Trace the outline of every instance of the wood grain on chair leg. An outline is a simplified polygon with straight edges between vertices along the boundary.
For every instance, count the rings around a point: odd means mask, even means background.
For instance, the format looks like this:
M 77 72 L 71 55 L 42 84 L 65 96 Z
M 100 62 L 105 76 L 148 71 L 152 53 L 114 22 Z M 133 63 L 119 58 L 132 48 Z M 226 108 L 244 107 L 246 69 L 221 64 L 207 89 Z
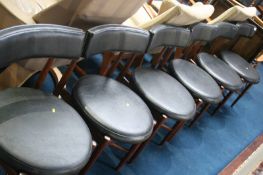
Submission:
M 238 97 L 237 97 L 231 105 L 232 108 L 240 99 L 252 86 L 254 84 L 248 84 Z
M 103 61 L 100 68 L 99 73 L 101 75 L 106 75 L 108 71 L 109 67 L 110 66 L 112 61 L 115 57 L 114 58 L 114 53 L 110 52 L 105 52 L 103 55 Z
M 190 127 L 191 127 L 195 124 L 193 123 L 197 123 L 195 122 L 197 121 L 201 118 L 205 111 L 206 112 L 210 106 L 210 103 L 205 103 L 205 104 L 201 110 L 199 110 L 201 111 L 197 113 L 194 118 L 191 122 L 189 126 Z
M 77 65 L 76 64 L 74 71 L 75 71 L 81 76 L 85 76 L 86 74 L 86 73 L 82 68 Z
M 119 171 L 126 163 L 135 153 L 139 148 L 140 146 L 140 144 L 134 144 L 130 149 L 129 151 L 125 156 L 120 162 L 116 168 L 117 171 Z
M 60 94 L 68 79 L 71 75 L 76 65 L 78 60 L 72 60 L 66 71 L 63 75 L 61 79 L 57 85 L 53 93 L 56 97 L 57 96 Z
M 167 142 L 171 141 L 171 140 L 178 132 L 182 127 L 183 129 L 183 127 L 185 123 L 185 121 L 177 121 L 175 125 L 174 125 L 172 129 L 165 137 L 161 142 L 160 145 L 163 145 L 167 140 Z
M 155 54 L 153 55 L 152 64 L 154 68 L 157 68 L 160 63 L 160 62 L 163 57 L 163 55 L 166 50 L 165 48 L 162 48 L 161 52 L 157 54 Z
M 86 166 L 82 169 L 80 174 L 83 175 L 85 175 L 92 166 L 94 164 L 101 154 L 106 146 L 108 146 L 108 145 L 111 140 L 108 136 L 105 136 L 102 142 L 98 144 L 98 145 L 93 152 L 89 160 L 89 161 Z
M 47 76 L 50 69 L 53 64 L 54 60 L 53 58 L 49 58 L 46 63 L 44 67 L 40 73 L 39 77 L 36 83 L 35 88 L 37 89 L 41 88 L 42 85 L 46 77 Z
M 171 57 L 172 53 L 173 55 L 174 49 L 175 48 L 170 48 L 166 50 L 168 51 L 167 52 L 164 58 L 162 59 L 160 67 L 163 68 L 167 63 Z
M 229 91 L 228 93 L 224 98 L 218 105 L 215 109 L 211 114 L 212 115 L 214 115 L 226 102 L 231 96 L 233 93 L 233 91 Z
M 134 154 L 130 159 L 128 162 L 129 163 L 131 163 L 141 152 L 144 148 L 152 139 L 156 134 L 163 124 L 167 119 L 167 116 L 163 115 L 161 115 L 160 119 L 155 123 L 152 134 L 151 135 L 147 140 L 143 142 Z

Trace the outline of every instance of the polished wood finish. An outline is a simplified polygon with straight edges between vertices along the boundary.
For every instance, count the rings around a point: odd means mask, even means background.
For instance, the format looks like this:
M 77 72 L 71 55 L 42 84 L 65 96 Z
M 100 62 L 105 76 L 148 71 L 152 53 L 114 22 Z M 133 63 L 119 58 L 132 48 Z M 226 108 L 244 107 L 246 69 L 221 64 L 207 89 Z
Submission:
M 154 68 L 157 68 L 160 63 L 160 61 L 161 61 L 166 50 L 166 48 L 162 48 L 161 52 L 157 54 L 153 54 L 152 65 Z
M 111 140 L 110 137 L 106 136 L 105 136 L 102 142 L 98 144 L 98 145 L 93 152 L 88 162 L 83 169 L 82 169 L 80 174 L 82 175 L 86 175 L 86 174 L 88 171 L 96 161 L 99 157 L 105 148 L 105 146 L 106 148 Z
M 116 168 L 117 171 L 119 171 L 130 159 L 135 153 L 139 148 L 140 146 L 140 144 L 134 144 L 126 155 L 120 162 Z
M 39 77 L 36 83 L 35 88 L 40 89 L 42 85 L 45 80 L 46 76 L 47 76 L 49 71 L 50 71 L 51 67 L 53 64 L 54 63 L 54 59 L 53 58 L 49 58 L 46 63 L 44 67 L 40 73 Z
M 66 71 L 63 75 L 61 79 L 58 83 L 53 93 L 56 96 L 60 96 L 58 95 L 62 92 L 61 91 L 64 87 L 67 81 L 71 75 L 78 61 L 79 60 L 72 60 Z
M 113 62 L 110 68 L 109 69 L 106 74 L 108 75 L 106 76 L 111 76 L 115 70 L 116 70 L 118 66 L 120 61 L 121 61 L 123 54 L 124 53 L 118 53 L 120 54 L 116 55 L 116 59 L 114 60 L 113 61 Z
M 200 111 L 201 112 L 197 112 L 197 113 L 194 117 L 189 126 L 190 127 L 191 127 L 203 116 L 204 112 L 206 112 L 209 108 L 211 104 L 206 102 L 203 104 L 203 106 Z
M 117 79 L 117 80 L 121 80 L 127 73 L 129 69 L 133 63 L 137 56 L 137 54 L 133 54 L 129 60 L 128 61 L 128 62 L 121 71 Z
M 100 68 L 99 73 L 101 75 L 106 75 L 113 59 L 117 56 L 113 54 L 115 53 L 113 53 L 108 51 L 106 52 L 104 52 L 103 55 L 103 61 Z
M 261 134 L 247 147 L 232 161 L 221 171 L 220 170 L 219 175 L 229 175 L 234 173 L 248 158 L 259 146 L 263 144 L 263 134 Z
M 77 73 L 81 76 L 85 76 L 86 74 L 86 73 L 82 68 L 77 65 L 76 64 L 74 71 L 76 71 L 76 73 Z
M 140 153 L 144 148 L 154 137 L 158 131 L 167 119 L 167 116 L 163 115 L 160 116 L 160 117 L 155 123 L 152 134 L 151 135 L 147 140 L 143 142 L 131 158 L 130 157 L 129 163 L 131 163 Z
M 175 48 L 168 48 L 166 52 L 165 56 L 162 60 L 160 66 L 161 68 L 167 65 L 168 62 L 171 57 L 172 53 L 173 55 L 174 49 Z
M 224 98 L 217 106 L 211 114 L 212 115 L 214 115 L 226 102 L 231 96 L 233 93 L 233 91 L 229 91 L 228 93 Z
M 171 141 L 178 132 L 180 130 L 184 127 L 185 121 L 177 121 L 175 125 L 174 125 L 172 129 L 165 137 L 161 142 L 160 145 L 162 145 L 166 142 L 167 142 Z
M 251 88 L 253 84 L 249 83 L 248 82 L 248 86 L 247 84 L 246 87 L 242 90 L 241 94 L 237 97 L 231 105 L 232 108 L 238 101 L 239 101 L 241 97 L 243 97 L 244 94 Z
M 109 142 L 109 146 L 110 146 L 117 149 L 122 151 L 125 152 L 129 152 L 129 150 L 113 142 Z

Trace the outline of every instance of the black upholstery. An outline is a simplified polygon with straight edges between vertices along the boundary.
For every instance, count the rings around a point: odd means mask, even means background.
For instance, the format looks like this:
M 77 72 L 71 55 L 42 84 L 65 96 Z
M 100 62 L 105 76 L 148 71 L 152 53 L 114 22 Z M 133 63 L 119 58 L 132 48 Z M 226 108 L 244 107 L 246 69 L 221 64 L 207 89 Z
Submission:
M 183 120 L 188 120 L 192 118 L 195 113 L 195 104 L 194 100 L 188 91 L 176 80 L 168 74 L 162 71 L 149 68 L 142 69 L 138 68 L 135 72 L 135 82 L 140 92 L 149 103 L 156 109 L 160 112 L 172 118 Z
M 170 47 L 168 46 L 177 47 L 188 47 L 191 42 L 191 37 L 190 30 L 188 29 L 177 27 L 170 26 L 164 25 L 157 25 L 150 30 L 151 35 L 152 33 L 152 38 L 151 43 L 148 50 L 151 50 L 161 46 L 164 47 Z
M 180 59 L 176 59 L 171 62 L 171 70 L 173 75 L 198 98 L 200 98 L 205 101 L 212 103 L 217 103 L 221 101 L 222 97 L 222 95 L 219 87 L 213 78 L 199 67 L 195 65 L 190 62 Z
M 238 34 L 241 36 L 248 37 L 252 37 L 255 33 L 257 31 L 257 27 L 252 24 L 248 23 L 249 22 L 246 22 L 242 23 L 238 23 L 236 24 L 239 28 Z
M 193 42 L 196 41 L 203 41 L 207 42 L 211 41 L 217 37 L 217 27 L 218 27 L 217 25 L 213 25 L 204 23 L 198 23 L 198 24 L 192 27 L 191 36 L 191 38 Z
M 47 57 L 64 58 L 73 58 L 77 59 L 81 56 L 82 52 L 83 42 L 85 34 L 83 31 L 74 28 L 56 25 L 40 24 L 42 25 L 25 25 L 17 26 L 5 29 L 0 31 L 0 67 L 6 66 L 11 63 L 22 59 L 29 58 Z
M 205 70 L 220 84 L 227 88 L 227 89 L 234 90 L 240 89 L 241 85 L 242 87 L 242 82 L 240 78 L 237 73 L 230 68 L 225 62 L 216 57 L 212 55 L 207 53 L 202 52 L 197 55 L 198 64 Z
M 233 52 L 229 51 L 221 51 L 220 54 L 221 58 L 234 70 L 243 78 L 249 82 L 252 83 L 258 83 L 260 79 L 259 73 L 257 72 L 255 68 L 253 68 L 251 64 L 250 64 L 243 58 L 237 54 Z
M 73 97 L 76 103 L 86 115 L 87 119 L 91 122 L 103 133 L 113 138 L 121 141 L 134 143 L 141 142 L 147 139 L 151 134 L 153 127 L 153 119 L 150 111 L 146 105 L 141 99 L 141 98 L 132 91 L 127 87 L 120 83 L 115 80 L 101 76 L 97 75 L 90 75 L 84 77 L 80 79 L 74 88 L 73 93 Z
M 229 39 L 234 39 L 238 34 L 239 30 L 239 26 L 237 26 L 237 25 L 226 22 L 221 22 L 215 25 L 217 26 L 216 33 L 216 38 L 219 37 L 221 37 Z
M 105 51 L 113 51 L 136 52 L 143 53 L 146 51 L 149 41 L 149 35 L 150 35 L 148 31 L 131 27 L 120 25 L 114 24 L 110 24 L 112 25 L 103 25 L 91 28 L 88 32 L 88 39 L 87 44 L 85 50 L 85 57 L 89 57 L 91 55 L 99 53 L 103 53 Z
M 29 174 L 55 175 L 66 174 L 76 174 L 82 169 L 89 159 L 92 148 L 92 140 L 89 129 L 81 117 L 72 107 L 55 97 L 44 93 L 38 90 L 26 88 L 13 88 L 0 92 L 0 160 L 4 162 L 9 166 L 19 172 L 25 172 Z M 78 29 L 55 25 L 23 25 L 5 29 L 0 31 L 0 67 L 3 67 L 13 62 L 28 58 L 49 57 L 77 59 L 81 56 L 82 52 L 85 33 Z
M 30 174 L 43 174 L 47 175 L 60 174 L 76 174 L 87 163 L 92 149 L 91 147 L 92 139 L 88 128 L 83 120 L 76 111 L 67 104 L 55 97 L 45 94 L 41 91 L 28 88 L 13 88 L 0 92 L 0 159 L 14 168 Z

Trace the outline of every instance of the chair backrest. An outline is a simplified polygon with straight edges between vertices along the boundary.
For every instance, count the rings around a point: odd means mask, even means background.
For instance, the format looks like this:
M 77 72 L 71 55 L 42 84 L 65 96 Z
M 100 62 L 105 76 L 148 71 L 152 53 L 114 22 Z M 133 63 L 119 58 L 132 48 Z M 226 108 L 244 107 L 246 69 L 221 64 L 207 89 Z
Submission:
M 249 38 L 253 36 L 254 36 L 255 32 L 256 34 L 257 29 L 258 28 L 254 25 L 247 22 L 243 22 L 245 23 L 238 23 L 236 24 L 239 28 L 238 34 L 241 36 L 247 37 Z
M 123 22 L 134 14 L 147 0 L 95 0 L 88 0 L 85 6 L 85 4 L 81 11 L 79 11 L 78 16 L 82 19 L 89 22 L 93 22 L 98 24 L 102 24 L 113 23 L 119 24 Z
M 150 33 L 148 31 L 131 27 L 115 24 L 109 24 L 107 25 L 103 25 L 95 27 L 92 28 L 87 31 L 87 40 L 85 50 L 85 54 L 84 52 L 85 57 L 89 57 L 91 55 L 105 52 L 106 51 L 116 51 L 127 52 L 144 53 L 147 49 L 150 37 Z
M 216 24 L 217 28 L 216 33 L 216 37 L 220 37 L 228 39 L 232 39 L 236 38 L 236 37 L 238 34 L 239 30 L 239 26 L 236 25 L 231 23 L 225 22 L 221 22 Z
M 150 51 L 153 49 L 160 47 L 181 47 L 183 48 L 189 46 L 191 42 L 191 34 L 189 29 L 184 28 L 180 27 L 176 27 L 165 25 L 157 25 L 150 30 L 150 32 L 152 36 L 151 42 L 148 49 Z
M 217 36 L 217 27 L 219 26 L 215 25 L 212 25 L 204 23 L 200 23 L 198 24 L 193 26 L 191 30 L 191 38 L 193 42 L 198 41 L 210 42 L 210 41 L 214 40 Z
M 98 24 L 117 23 L 121 23 L 134 14 L 147 0 L 133 0 L 129 1 L 125 0 L 61 0 L 61 1 L 49 7 L 37 14 L 32 18 L 39 23 L 52 23 L 59 24 L 68 25 L 73 23 L 75 19 L 80 18 L 82 22 Z
M 255 7 L 241 7 L 237 5 L 235 6 L 230 8 L 220 15 L 208 23 L 210 24 L 214 24 L 225 21 L 235 22 L 240 21 L 244 21 L 253 17 L 254 16 L 256 16 L 257 10 Z
M 78 59 L 82 54 L 83 44 L 84 46 L 85 33 L 81 30 L 69 27 L 62 26 L 56 25 L 47 25 L 24 25 L 8 28 L 0 31 L 0 67 L 3 67 L 20 60 L 30 58 L 35 58 L 50 57 L 61 58 Z

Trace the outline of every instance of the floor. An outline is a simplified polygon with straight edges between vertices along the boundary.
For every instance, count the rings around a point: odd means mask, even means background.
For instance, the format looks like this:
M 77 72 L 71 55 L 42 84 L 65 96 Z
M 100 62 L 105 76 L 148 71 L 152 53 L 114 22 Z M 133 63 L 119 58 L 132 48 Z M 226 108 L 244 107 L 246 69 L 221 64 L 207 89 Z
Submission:
M 216 174 L 221 170 L 250 143 L 259 135 L 263 132 L 263 80 L 260 83 L 252 87 L 248 93 L 243 97 L 235 107 L 231 108 L 230 103 L 235 96 L 214 116 L 210 116 L 207 112 L 196 124 L 193 128 L 185 127 L 171 142 L 161 146 L 157 145 L 158 141 L 163 137 L 164 132 L 159 133 L 133 163 L 124 167 L 120 172 L 116 172 L 113 168 L 118 163 L 121 153 L 115 150 L 107 149 L 95 164 L 88 175 L 176 175 L 212 175 Z M 263 65 L 259 65 L 258 70 L 263 78 Z M 2 174 L 0 170 L 0 175 Z

